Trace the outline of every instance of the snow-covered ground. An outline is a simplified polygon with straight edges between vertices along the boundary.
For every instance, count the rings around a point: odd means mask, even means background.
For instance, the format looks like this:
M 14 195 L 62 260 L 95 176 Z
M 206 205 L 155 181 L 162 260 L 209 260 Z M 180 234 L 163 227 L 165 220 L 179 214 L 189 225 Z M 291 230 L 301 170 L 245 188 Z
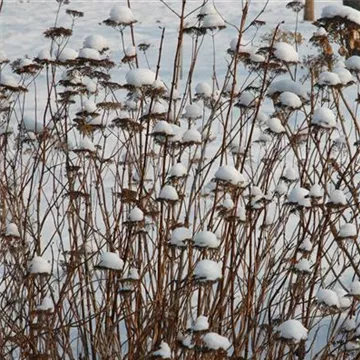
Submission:
M 56 55 L 55 44 L 42 35 L 52 26 L 72 28 L 72 20 L 66 9 L 84 13 L 75 20 L 72 36 L 62 44 L 56 71 L 48 64 L 35 77 L 11 74 L 11 65 L 1 65 L 0 84 L 4 95 L 11 93 L 12 107 L 4 110 L 0 130 L 0 202 L 0 229 L 3 242 L 0 248 L 0 311 L 13 311 L 0 321 L 0 358 L 21 358 L 36 350 L 58 358 L 84 357 L 98 359 L 154 357 L 184 359 L 195 351 L 206 356 L 210 350 L 215 356 L 236 355 L 249 359 L 290 358 L 292 352 L 306 351 L 303 358 L 358 357 L 359 260 L 358 151 L 354 144 L 359 139 L 357 98 L 360 57 L 338 58 L 311 65 L 307 60 L 319 51 L 310 40 L 318 29 L 285 6 L 290 1 L 251 1 L 240 44 L 237 39 L 245 1 L 214 1 L 214 7 L 202 7 L 204 1 L 187 1 L 184 27 L 198 26 L 202 14 L 200 33 L 184 34 L 177 90 L 172 88 L 177 47 L 181 1 L 131 1 L 130 12 L 127 1 L 72 1 L 59 7 L 56 1 L 4 2 L 0 22 L 0 46 L 17 70 L 33 65 L 30 59 Z M 116 65 L 103 71 L 116 85 L 95 79 L 92 72 L 106 56 Z M 360 14 L 332 6 L 323 13 L 326 17 L 341 16 L 357 20 Z M 128 25 L 120 32 L 102 22 L 110 17 L 112 22 L 133 23 L 134 39 Z M 317 19 L 325 6 L 342 4 L 340 0 L 315 1 Z M 79 87 L 83 90 L 64 102 L 58 101 L 62 91 L 71 91 Z M 278 25 L 283 34 L 270 50 L 272 32 Z M 235 51 L 248 54 L 234 67 Z M 169 94 L 179 93 L 179 100 L 169 105 Z M 28 93 L 13 91 L 19 83 L 29 89 Z M 278 67 L 278 71 L 265 68 L 267 59 Z M 50 329 L 57 331 L 67 328 L 58 339 Z M 264 21 L 263 26 L 250 26 L 254 20 Z M 45 330 L 41 335 L 34 324 L 40 324 Z M 14 307 L 8 300 L 14 297 L 18 299 Z M 138 45 L 150 45 L 145 52 Z M 74 67 L 80 72 L 65 73 Z M 336 55 L 340 46 L 332 45 Z M 80 68 L 83 60 L 89 68 Z

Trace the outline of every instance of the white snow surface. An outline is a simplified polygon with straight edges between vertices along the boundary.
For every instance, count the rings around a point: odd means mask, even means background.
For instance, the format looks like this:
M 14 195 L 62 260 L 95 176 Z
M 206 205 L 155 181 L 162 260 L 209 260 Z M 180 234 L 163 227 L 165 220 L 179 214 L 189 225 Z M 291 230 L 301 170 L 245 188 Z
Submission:
M 86 48 L 91 48 L 96 50 L 100 52 L 104 50 L 105 49 L 109 48 L 109 45 L 107 39 L 101 35 L 93 34 L 95 35 L 90 35 L 85 38 L 83 42 L 83 47 Z
M 278 326 L 277 330 L 279 333 L 280 337 L 286 339 L 291 340 L 296 343 L 300 342 L 302 340 L 306 340 L 308 336 L 308 330 L 304 327 L 300 321 L 293 319 L 291 319 L 284 322 Z
M 217 28 L 224 27 L 225 25 L 225 23 L 223 19 L 219 14 L 215 13 L 216 14 L 209 14 L 204 17 L 202 25 L 203 28 Z
M 137 87 L 147 86 L 151 86 L 154 82 L 156 78 L 156 74 L 152 71 L 148 69 L 138 68 L 140 69 L 133 69 L 129 71 L 126 75 L 126 80 L 127 84 Z
M 268 95 L 272 95 L 275 93 L 290 92 L 295 94 L 304 99 L 308 98 L 307 90 L 306 90 L 305 86 L 300 83 L 295 82 L 292 80 L 288 79 L 285 79 L 281 80 L 273 81 L 269 87 L 268 91 Z
M 309 198 L 309 192 L 307 189 L 300 187 L 296 187 L 290 191 L 288 198 L 289 203 L 291 204 L 295 204 L 300 206 L 309 207 L 311 206 L 311 202 Z
M 292 109 L 297 109 L 301 107 L 302 106 L 302 102 L 299 96 L 291 92 L 285 91 L 280 94 L 279 99 L 280 103 L 284 106 L 288 107 Z
M 183 242 L 192 238 L 192 233 L 190 229 L 185 227 L 178 227 L 174 229 L 171 234 L 169 244 L 179 247 L 184 247 L 187 245 Z
M 211 97 L 212 93 L 212 88 L 208 83 L 204 82 L 200 82 L 196 85 L 195 90 L 196 94 L 203 95 L 201 96 L 207 97 Z
M 194 271 L 194 277 L 200 281 L 215 281 L 221 278 L 222 278 L 222 263 L 207 259 L 204 259 L 199 261 L 196 265 Z
M 180 162 L 178 162 L 171 167 L 169 171 L 169 175 L 170 177 L 179 178 L 186 176 L 187 172 L 187 168 Z
M 191 329 L 195 332 L 204 331 L 209 329 L 209 326 L 208 317 L 204 316 L 205 315 L 200 315 L 195 321 L 192 326 Z
M 229 349 L 231 345 L 230 341 L 226 337 L 222 336 L 217 333 L 213 332 L 209 332 L 202 337 L 202 339 L 204 343 L 207 348 L 213 350 L 217 350 L 221 349 L 225 351 Z
M 162 341 L 160 345 L 159 349 L 153 352 L 153 355 L 159 357 L 163 359 L 171 359 L 171 350 L 168 344 L 164 341 Z
M 131 9 L 125 6 L 116 5 L 111 9 L 110 14 L 110 20 L 120 25 L 129 25 L 137 21 Z
M 330 307 L 340 308 L 340 305 L 339 298 L 336 292 L 330 289 L 325 289 L 321 288 L 317 291 L 316 296 L 316 298 L 319 303 L 327 306 Z
M 184 117 L 190 119 L 197 119 L 202 117 L 202 109 L 199 105 L 195 104 L 190 104 L 186 106 L 185 110 Z
M 14 223 L 10 223 L 6 225 L 5 236 L 10 236 L 18 238 L 20 237 L 20 233 L 18 228 L 16 224 Z
M 75 60 L 78 56 L 78 52 L 75 50 L 71 48 L 65 48 L 56 53 L 58 54 L 55 55 L 57 56 L 57 60 L 61 62 L 66 62 L 70 60 Z
M 277 59 L 290 63 L 291 62 L 298 62 L 299 58 L 299 56 L 297 52 L 294 48 L 294 47 L 287 43 L 283 42 L 279 42 L 274 45 L 274 54 Z
M 222 181 L 227 182 L 235 186 L 241 186 L 245 185 L 246 181 L 244 175 L 241 173 L 234 167 L 230 165 L 223 165 L 217 170 L 215 174 L 215 178 Z
M 339 230 L 339 237 L 344 239 L 349 238 L 356 237 L 358 232 L 357 231 L 356 225 L 351 223 L 346 223 L 341 226 Z
M 159 199 L 170 201 L 176 201 L 179 199 L 178 194 L 176 190 L 173 186 L 169 185 L 164 185 L 160 192 L 159 197 Z
M 324 18 L 329 18 L 340 17 L 351 21 L 359 25 L 360 25 L 360 12 L 348 6 L 336 5 L 328 5 L 323 8 L 322 11 L 321 17 Z
M 311 270 L 311 264 L 309 260 L 304 258 L 302 258 L 294 265 L 295 269 L 296 269 L 300 272 L 305 273 L 309 273 Z
M 213 232 L 204 230 L 206 231 L 201 231 L 195 234 L 193 238 L 194 245 L 200 248 L 207 248 L 214 249 L 220 246 L 220 240 L 218 240 L 217 236 Z
M 311 123 L 314 125 L 324 128 L 332 128 L 336 127 L 336 118 L 332 110 L 328 108 L 324 107 L 320 107 L 315 110 L 312 119 Z
M 144 220 L 144 215 L 143 211 L 139 208 L 138 207 L 134 207 L 130 212 L 128 217 L 129 221 L 134 222 L 140 222 Z
M 159 120 L 155 125 L 152 130 L 152 134 L 155 135 L 172 136 L 174 135 L 174 131 L 172 125 L 166 121 L 164 120 Z
M 100 256 L 100 260 L 98 264 L 98 266 L 100 266 L 107 269 L 114 270 L 122 270 L 124 265 L 124 263 L 117 253 L 113 252 L 102 252 Z
M 202 137 L 200 132 L 196 129 L 187 129 L 189 130 L 185 131 L 182 137 L 182 143 L 191 143 L 200 144 L 202 141 Z
M 355 72 L 360 71 L 360 56 L 354 55 L 350 57 L 345 61 L 345 66 L 350 70 L 357 71 Z
M 29 273 L 32 274 L 51 274 L 51 263 L 40 256 L 36 256 L 29 262 L 28 269 Z
M 284 133 L 285 131 L 285 129 L 280 120 L 279 118 L 274 117 L 272 118 L 271 118 L 267 121 L 267 125 L 269 129 L 272 133 L 279 134 Z
M 359 280 L 355 280 L 351 282 L 349 289 L 349 294 L 352 295 L 359 296 L 360 294 L 360 282 Z
M 81 49 L 80 49 L 78 54 L 78 58 L 81 58 L 86 59 L 99 61 L 101 58 L 99 51 L 95 49 L 91 48 L 83 48 Z
M 345 195 L 343 191 L 338 189 L 334 189 L 330 194 L 330 202 L 335 205 L 345 205 L 347 204 L 347 200 Z
M 318 83 L 320 85 L 324 85 L 333 86 L 337 85 L 341 83 L 341 81 L 339 77 L 336 73 L 328 71 L 325 71 L 320 73 Z

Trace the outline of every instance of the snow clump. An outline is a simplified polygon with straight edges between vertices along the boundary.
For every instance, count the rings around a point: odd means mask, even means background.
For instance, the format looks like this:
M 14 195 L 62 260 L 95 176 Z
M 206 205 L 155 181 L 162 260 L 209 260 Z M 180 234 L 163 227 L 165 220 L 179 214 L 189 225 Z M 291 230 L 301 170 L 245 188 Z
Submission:
M 334 291 L 329 289 L 325 289 L 321 288 L 322 289 L 319 289 L 316 295 L 316 299 L 319 304 L 322 304 L 327 306 L 330 307 L 340 308 L 340 304 L 338 294 Z
M 193 237 L 192 236 L 191 230 L 185 227 L 178 227 L 173 230 L 171 234 L 169 244 L 174 246 L 181 247 L 186 247 L 185 241 L 189 240 Z
M 336 118 L 332 110 L 328 109 L 330 108 L 320 107 L 322 108 L 317 108 L 314 112 L 311 124 L 314 125 L 324 128 L 332 128 L 336 127 Z
M 302 340 L 306 340 L 308 335 L 308 330 L 302 325 L 300 321 L 293 319 L 291 319 L 284 322 L 280 325 L 278 326 L 277 330 L 279 333 L 280 337 L 284 339 L 291 340 L 295 343 L 299 343 Z
M 194 323 L 191 328 L 194 332 L 204 331 L 209 329 L 209 325 L 208 318 L 205 316 L 202 315 L 198 317 Z
M 30 274 L 51 274 L 51 266 L 50 262 L 49 262 L 40 256 L 35 256 L 30 262 L 28 266 L 28 270 Z
M 136 22 L 137 21 L 131 9 L 125 6 L 121 6 L 117 5 L 112 8 L 110 12 L 110 20 L 115 23 L 119 25 L 129 25 Z
M 217 248 L 220 244 L 220 242 L 217 237 L 213 232 L 209 231 L 201 231 L 196 234 L 195 235 L 193 239 L 194 243 L 195 246 L 201 248 L 213 248 L 211 249 Z
M 215 281 L 221 278 L 222 278 L 222 263 L 220 262 L 218 263 L 212 260 L 204 259 L 198 262 L 195 267 L 194 271 L 194 275 L 197 280 L 202 281 Z
M 103 36 L 99 35 L 90 35 L 86 37 L 83 42 L 83 47 L 85 48 L 89 48 L 94 49 L 100 52 L 101 52 L 109 48 L 108 42 Z
M 128 218 L 130 222 L 140 222 L 144 220 L 144 214 L 142 210 L 140 208 L 136 207 L 130 211 Z
M 173 201 L 177 201 L 179 198 L 176 190 L 173 186 L 169 185 L 164 185 L 160 192 L 159 197 L 160 200 Z
M 100 255 L 100 260 L 97 266 L 105 269 L 116 270 L 122 270 L 124 263 L 117 253 L 113 252 L 105 252 Z
M 162 358 L 163 359 L 171 359 L 171 350 L 169 346 L 166 342 L 162 341 L 160 345 L 159 349 L 154 352 L 153 351 L 153 356 Z
M 293 62 L 294 63 L 298 62 L 299 58 L 299 56 L 296 50 L 290 44 L 283 42 L 278 42 L 278 43 L 274 45 L 274 56 L 278 59 L 289 63 Z
M 228 183 L 235 186 L 244 186 L 246 182 L 245 179 L 244 175 L 238 171 L 235 167 L 228 165 L 223 165 L 225 166 L 221 166 L 216 172 L 215 175 L 215 179 L 221 181 Z
M 150 86 L 154 83 L 154 82 L 156 78 L 156 74 L 152 71 L 148 69 L 144 69 L 140 68 L 138 69 L 133 69 L 127 72 L 126 77 L 126 83 L 135 87 Z
M 231 345 L 230 341 L 225 337 L 220 335 L 217 333 L 213 332 L 209 332 L 202 337 L 202 339 L 204 343 L 206 348 L 213 350 L 225 350 L 225 351 L 229 349 Z

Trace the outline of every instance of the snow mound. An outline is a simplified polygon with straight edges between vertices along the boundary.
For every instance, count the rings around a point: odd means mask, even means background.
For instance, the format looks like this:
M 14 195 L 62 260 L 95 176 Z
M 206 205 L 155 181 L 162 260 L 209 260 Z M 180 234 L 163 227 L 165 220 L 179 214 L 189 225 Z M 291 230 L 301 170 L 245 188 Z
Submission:
M 117 5 L 112 8 L 110 12 L 110 20 L 115 23 L 119 25 L 129 25 L 137 21 L 131 9 L 125 6 L 121 6 Z
M 204 343 L 206 348 L 213 350 L 219 350 L 221 349 L 226 351 L 226 350 L 230 348 L 231 344 L 229 340 L 225 337 L 220 335 L 217 333 L 213 332 L 209 332 L 202 337 L 202 339 Z
M 179 198 L 176 190 L 173 186 L 169 185 L 164 185 L 160 192 L 159 197 L 159 199 L 169 201 L 177 201 Z
M 292 204 L 306 207 L 310 207 L 311 206 L 311 202 L 309 198 L 309 192 L 307 189 L 300 187 L 296 187 L 290 191 L 288 199 L 289 203 Z
M 290 44 L 283 42 L 278 42 L 278 43 L 274 45 L 274 56 L 278 59 L 288 63 L 293 62 L 298 62 L 299 58 L 299 56 L 296 50 Z
M 163 120 L 159 120 L 155 125 L 152 130 L 152 135 L 172 136 L 174 135 L 174 131 L 172 125 L 166 121 Z
M 201 118 L 202 116 L 202 110 L 200 106 L 196 104 L 190 104 L 186 106 L 184 115 L 182 115 L 186 118 L 191 120 Z
M 182 139 L 182 143 L 187 144 L 185 143 L 194 144 L 201 144 L 202 140 L 202 137 L 200 133 L 197 129 L 189 129 L 183 134 Z
M 40 60 L 45 60 L 49 61 L 53 60 L 53 59 L 50 53 L 49 49 L 42 49 L 38 54 L 37 58 Z
M 280 337 L 286 339 L 291 340 L 296 343 L 300 342 L 302 340 L 306 340 L 308 335 L 308 330 L 302 325 L 300 321 L 293 319 L 291 319 L 284 322 L 278 326 L 277 330 L 280 334 Z
M 171 359 L 171 350 L 169 346 L 166 342 L 162 341 L 160 345 L 159 349 L 154 352 L 153 351 L 153 356 L 162 358 L 163 359 Z
M 108 42 L 103 36 L 99 35 L 90 35 L 86 37 L 83 42 L 83 47 L 86 48 L 91 48 L 96 50 L 100 52 L 104 51 L 105 49 L 109 48 Z
M 336 118 L 333 112 L 329 108 L 321 107 L 322 108 L 317 108 L 314 112 L 311 122 L 311 124 L 324 128 L 332 128 L 336 127 Z
M 339 235 L 338 233 L 339 238 L 345 239 L 350 238 L 355 238 L 357 235 L 357 229 L 355 224 L 348 223 L 343 225 L 342 225 L 339 230 Z
M 61 62 L 65 62 L 69 61 L 74 60 L 78 57 L 78 52 L 75 50 L 71 48 L 65 48 L 61 50 L 56 54 L 56 56 L 58 61 Z
M 124 263 L 122 259 L 121 260 L 118 254 L 114 252 L 105 252 L 100 255 L 100 260 L 97 266 L 105 269 L 116 270 L 120 270 L 124 267 Z
M 35 256 L 30 262 L 28 266 L 28 270 L 30 274 L 51 274 L 51 266 L 50 262 L 49 262 L 40 256 Z
M 347 6 L 335 5 L 328 5 L 323 8 L 321 16 L 323 18 L 329 18 L 340 17 L 351 21 L 359 25 L 360 25 L 360 12 L 352 8 Z
M 279 101 L 283 106 L 288 107 L 292 109 L 297 109 L 301 107 L 302 106 L 302 102 L 300 98 L 295 94 L 291 92 L 286 91 L 282 93 L 281 93 L 279 97 Z
M 239 186 L 244 186 L 246 182 L 245 179 L 244 175 L 238 171 L 235 167 L 228 165 L 223 165 L 225 166 L 221 166 L 216 172 L 215 175 L 215 179 L 225 182 L 232 184 L 230 185 Z
M 267 122 L 268 130 L 275 134 L 280 134 L 285 132 L 285 129 L 280 120 L 280 119 L 273 117 L 275 118 L 270 118 Z
M 194 271 L 194 275 L 197 280 L 202 281 L 215 281 L 221 278 L 222 276 L 222 263 L 220 262 L 218 263 L 212 260 L 204 259 L 205 260 L 200 260 L 196 265 Z
M 10 75 L 6 75 L 1 73 L 0 76 L 0 85 L 16 88 L 18 87 L 18 83 L 14 77 Z
M 130 222 L 140 222 L 144 220 L 144 214 L 142 210 L 137 207 L 134 207 L 130 212 L 128 218 Z
M 335 205 L 347 205 L 347 200 L 345 195 L 343 191 L 338 189 L 334 189 L 330 194 L 330 203 L 334 204 Z
M 94 144 L 88 137 L 83 137 L 79 142 L 78 149 L 81 150 L 85 150 L 91 152 L 96 152 L 96 148 Z
M 171 245 L 180 247 L 184 247 L 187 245 L 184 243 L 186 240 L 190 240 L 192 237 L 192 235 L 191 230 L 185 227 L 179 227 L 177 228 L 176 228 L 172 231 L 169 243 Z
M 353 77 L 350 71 L 344 68 L 338 67 L 333 69 L 333 73 L 337 74 L 338 78 L 339 77 L 341 84 L 346 85 L 353 81 Z
M 101 60 L 101 57 L 99 51 L 95 49 L 91 48 L 83 48 L 79 50 L 78 58 L 93 60 L 97 61 Z
M 194 243 L 195 246 L 201 248 L 209 248 L 214 249 L 220 246 L 220 242 L 217 237 L 213 232 L 209 231 L 201 231 L 196 234 L 195 235 L 193 239 Z
M 18 238 L 20 237 L 20 233 L 16 224 L 14 223 L 10 223 L 6 225 L 5 234 L 5 236 Z
M 294 267 L 298 272 L 305 273 L 310 273 L 311 271 L 310 269 L 311 265 L 308 259 L 302 258 L 294 265 Z
M 179 178 L 183 177 L 187 175 L 187 169 L 182 163 L 178 162 L 179 163 L 174 164 L 169 171 L 169 176 L 175 178 Z
M 192 326 L 191 329 L 195 332 L 204 331 L 209 329 L 209 324 L 208 319 L 206 316 L 200 315 L 196 320 Z
M 196 94 L 201 95 L 205 97 L 211 97 L 212 93 L 212 88 L 208 83 L 204 82 L 201 82 L 196 85 L 195 90 Z
M 301 84 L 288 79 L 282 79 L 284 80 L 280 80 L 272 82 L 268 90 L 268 95 L 270 96 L 276 93 L 289 92 L 293 93 L 304 99 L 308 98 L 307 92 L 305 86 Z
M 350 70 L 356 71 L 360 71 L 360 56 L 357 56 L 356 55 L 349 57 L 345 62 L 345 66 Z
M 127 47 L 126 47 L 124 52 L 127 57 L 132 57 L 136 56 L 136 47 L 132 45 L 131 45 Z
M 203 28 L 210 28 L 208 29 L 217 28 L 221 28 L 225 27 L 225 23 L 223 19 L 219 14 L 215 13 L 216 14 L 209 14 L 204 17 L 202 25 Z
M 133 69 L 129 71 L 126 75 L 126 80 L 127 84 L 137 87 L 146 86 L 151 86 L 154 82 L 156 78 L 156 74 L 152 71 L 148 69 L 143 69 L 139 68 L 141 69 Z
M 354 280 L 350 285 L 349 294 L 355 296 L 359 296 L 360 294 L 360 281 L 358 280 Z
M 325 71 L 320 73 L 318 81 L 318 84 L 321 85 L 325 86 L 325 85 L 329 86 L 333 86 L 337 85 L 341 83 L 339 76 L 335 73 L 327 71 Z
M 322 188 L 319 184 L 316 184 L 312 185 L 309 192 L 309 196 L 315 198 L 322 198 L 324 194 L 324 190 Z
M 341 308 L 340 307 L 340 305 L 339 298 L 336 292 L 332 290 L 328 289 L 321 289 L 323 288 L 319 289 L 316 295 L 316 299 L 318 303 L 323 304 L 329 307 Z

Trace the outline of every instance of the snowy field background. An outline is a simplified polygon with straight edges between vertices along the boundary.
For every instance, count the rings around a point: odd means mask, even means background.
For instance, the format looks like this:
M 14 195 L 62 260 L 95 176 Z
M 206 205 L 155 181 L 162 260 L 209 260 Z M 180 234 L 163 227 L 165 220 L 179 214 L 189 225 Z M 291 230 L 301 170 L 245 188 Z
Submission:
M 228 112 L 229 95 L 225 96 L 220 108 L 202 99 L 195 101 L 196 85 L 202 81 L 210 85 L 213 99 L 221 92 L 232 56 L 227 52 L 237 33 L 245 1 L 217 1 L 214 8 L 226 21 L 226 28 L 198 36 L 184 34 L 181 77 L 178 88 L 183 100 L 173 106 L 171 116 L 166 115 L 167 101 L 138 89 L 100 90 L 98 94 L 77 95 L 75 103 L 64 110 L 55 100 L 59 94 L 52 94 L 49 104 L 66 118 L 64 122 L 53 124 L 46 110 L 48 73 L 41 71 L 35 82 L 25 79 L 30 92 L 14 96 L 14 111 L 3 111 L 2 126 L 9 123 L 14 131 L 9 135 L 1 128 L 1 229 L 3 241 L 0 253 L 0 331 L 0 357 L 6 359 L 45 358 L 81 359 L 156 358 L 191 359 L 329 359 L 355 359 L 359 356 L 358 299 L 360 295 L 358 229 L 360 211 L 357 199 L 358 183 L 358 150 L 354 143 L 360 135 L 356 126 L 360 58 L 353 59 L 353 86 L 330 86 L 335 72 L 346 60 L 337 58 L 314 69 L 312 80 L 307 76 L 311 67 L 287 63 L 290 53 L 287 47 L 279 62 L 284 73 L 271 73 L 271 81 L 296 77 L 297 84 L 287 94 L 292 105 L 296 92 L 301 105 L 299 111 L 276 105 L 277 97 L 258 96 L 265 70 L 251 70 L 240 61 L 237 68 L 238 104 Z M 57 1 L 5 2 L 1 13 L 0 44 L 10 61 L 25 57 L 33 59 L 51 43 L 41 35 L 54 24 L 58 7 Z M 179 20 L 162 1 L 133 1 L 130 5 L 138 21 L 134 24 L 135 42 L 151 44 L 145 55 L 137 50 L 139 67 L 156 71 L 161 35 L 165 28 L 159 75 L 169 91 L 171 86 Z M 81 11 L 85 15 L 77 20 L 67 46 L 79 51 L 87 35 L 102 35 L 109 43 L 109 56 L 116 66 L 109 71 L 112 81 L 125 85 L 130 66 L 120 62 L 124 56 L 119 33 L 103 23 L 114 5 L 127 5 L 124 1 L 71 2 L 60 9 L 56 26 L 71 27 L 71 20 L 64 9 Z M 257 48 L 269 46 L 271 32 L 281 23 L 280 31 L 302 33 L 304 43 L 298 46 L 299 61 L 319 52 L 310 40 L 318 27 L 303 21 L 301 11 L 296 25 L 296 14 L 285 6 L 289 1 L 270 1 L 259 19 L 267 22 L 259 28 L 252 26 L 243 34 L 243 41 Z M 120 102 L 123 110 L 143 126 L 142 135 L 109 126 L 110 120 L 121 111 L 101 111 L 105 128 L 79 130 L 74 124 L 75 113 L 86 108 L 87 97 L 96 104 L 102 101 Z M 154 136 L 156 124 L 164 119 L 181 125 L 174 135 L 181 137 L 190 127 L 193 132 L 187 134 L 195 143 L 171 148 L 163 133 Z M 204 1 L 188 1 L 185 24 L 195 24 Z M 196 38 L 201 44 L 189 90 L 186 85 Z M 250 1 L 246 28 L 264 7 L 265 1 Z M 186 119 L 189 102 L 199 104 L 201 109 L 199 119 Z M 315 1 L 315 17 L 319 18 L 326 5 L 341 5 L 341 1 Z M 34 131 L 34 118 L 48 126 L 51 136 Z M 56 74 L 57 93 L 63 89 L 57 82 L 72 65 L 59 65 Z M 293 138 L 298 132 L 305 131 L 306 145 L 294 145 Z M 210 141 L 204 131 L 197 132 L 200 126 L 210 124 L 214 139 Z M 142 105 L 131 111 L 125 106 L 130 97 Z M 130 28 L 124 28 L 124 47 L 131 45 Z M 181 1 L 166 1 L 174 11 L 181 12 Z M 165 114 L 146 113 L 157 102 Z M 135 200 L 124 200 L 124 190 L 135 191 Z M 241 151 L 249 145 L 249 160 L 243 161 Z M 65 164 L 77 169 L 71 181 Z M 1 68 L 2 79 L 12 71 L 8 65 Z M 319 106 L 331 109 L 330 115 L 315 111 Z M 147 156 L 147 169 L 142 173 L 142 161 Z M 298 93 L 311 91 L 307 100 Z M 185 166 L 173 169 L 178 160 Z M 285 92 L 278 83 L 275 92 Z M 218 84 L 214 87 L 214 67 Z

